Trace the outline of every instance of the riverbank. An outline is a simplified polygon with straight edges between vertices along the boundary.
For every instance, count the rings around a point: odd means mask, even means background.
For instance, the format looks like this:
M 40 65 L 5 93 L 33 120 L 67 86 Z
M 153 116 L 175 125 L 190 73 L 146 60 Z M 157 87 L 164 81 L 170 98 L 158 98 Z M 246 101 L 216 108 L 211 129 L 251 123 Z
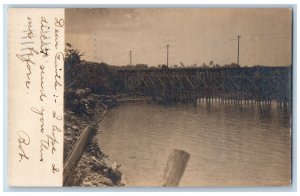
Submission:
M 66 101 L 64 119 L 65 119 L 64 136 L 64 160 L 65 160 L 75 144 L 84 128 L 88 126 L 93 126 L 98 130 L 99 126 L 108 108 L 107 105 L 103 104 L 97 96 L 92 95 L 89 89 L 67 89 L 65 100 Z M 107 155 L 104 154 L 99 147 L 98 143 L 99 139 L 99 133 L 97 133 L 90 144 L 87 147 L 68 182 L 67 186 L 94 186 L 98 187 L 109 186 L 124 186 L 122 179 L 122 174 L 118 169 L 119 165 L 116 163 L 109 165 L 106 161 Z

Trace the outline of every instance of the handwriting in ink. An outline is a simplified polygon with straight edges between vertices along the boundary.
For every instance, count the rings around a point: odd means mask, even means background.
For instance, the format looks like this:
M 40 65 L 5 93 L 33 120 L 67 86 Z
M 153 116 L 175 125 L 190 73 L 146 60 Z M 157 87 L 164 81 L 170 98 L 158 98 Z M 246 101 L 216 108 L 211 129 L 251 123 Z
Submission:
M 53 96 L 54 98 L 55 103 L 56 103 L 58 96 L 54 94 Z
M 33 33 L 32 26 L 32 18 L 28 17 L 27 17 L 27 38 L 32 39 L 34 35 Z
M 25 84 L 27 89 L 31 88 L 30 87 L 31 81 L 31 73 L 32 75 L 31 67 L 32 65 L 36 65 L 35 64 L 31 58 L 34 54 L 38 54 L 38 52 L 34 49 L 32 47 L 28 47 L 27 49 L 26 47 L 26 53 L 22 54 L 16 54 L 16 57 L 22 61 L 20 62 L 25 62 L 26 64 L 27 72 L 26 74 L 27 78 Z
M 57 29 L 55 29 L 55 47 L 57 50 L 59 42 L 59 40 L 58 42 L 59 38 L 59 30 Z
M 44 121 L 45 121 L 44 118 L 44 109 L 42 106 L 41 110 L 36 109 L 38 108 L 32 107 L 31 106 L 31 111 L 40 116 L 40 124 L 41 122 L 40 127 L 41 134 L 42 133 L 44 133 L 44 124 L 45 126 Z
M 56 52 L 55 58 L 55 62 L 54 60 L 55 66 L 55 82 L 54 87 L 56 91 L 57 89 L 58 86 L 62 87 L 62 78 L 63 80 L 61 73 L 62 75 L 62 68 L 64 64 L 64 54 L 62 52 L 58 52 L 57 54 Z
M 57 168 L 55 164 L 52 164 L 52 171 L 55 175 L 56 172 L 59 172 L 59 168 Z
M 53 118 L 55 118 L 57 120 L 62 120 L 62 116 L 61 115 L 57 115 L 55 111 L 53 111 Z
M 55 18 L 55 26 L 58 27 L 63 27 L 64 25 L 64 19 L 60 18 L 62 19 L 59 19 Z
M 45 17 L 42 16 L 41 18 L 40 25 L 40 52 L 44 54 L 46 56 L 48 56 L 48 50 L 49 50 L 51 49 L 47 48 L 47 42 L 46 42 L 48 38 L 47 36 L 47 32 L 49 32 L 50 26 L 48 26 L 48 22 Z
M 40 100 L 43 101 L 44 101 L 43 98 L 47 97 L 45 93 L 44 86 L 44 73 L 45 75 L 44 69 L 45 69 L 44 65 L 40 65 L 41 75 L 40 90 Z
M 55 47 L 57 50 L 59 43 L 59 29 L 57 28 L 55 28 Z M 55 26 L 58 27 L 63 27 L 64 25 L 64 21 L 63 19 L 59 19 L 55 18 Z
M 28 146 L 30 143 L 30 138 L 28 134 L 26 132 L 22 131 L 18 131 L 17 133 L 18 137 L 18 146 L 20 159 L 19 162 L 23 160 L 23 158 L 27 159 L 28 160 L 29 158 L 25 152 L 24 147 L 23 149 L 23 145 L 24 145 Z
M 56 150 L 56 144 L 58 144 L 58 142 L 56 138 L 56 132 L 61 132 L 61 129 L 56 126 L 57 125 L 52 125 L 52 129 L 51 134 L 47 134 L 45 139 L 40 140 L 40 160 L 41 162 L 44 161 L 44 151 L 49 149 L 50 148 L 51 148 L 51 152 L 53 155 Z

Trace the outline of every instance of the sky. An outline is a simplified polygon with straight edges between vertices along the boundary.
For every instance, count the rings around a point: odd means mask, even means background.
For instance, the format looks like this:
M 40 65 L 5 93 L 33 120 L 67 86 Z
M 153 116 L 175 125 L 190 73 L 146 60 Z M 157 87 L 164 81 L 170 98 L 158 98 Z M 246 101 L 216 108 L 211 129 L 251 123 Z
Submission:
M 292 22 L 292 13 L 290 9 L 282 8 L 242 8 L 225 9 L 219 8 L 164 8 L 122 9 L 118 8 L 110 9 L 66 9 L 65 19 L 66 31 L 65 41 L 84 54 L 83 59 L 88 61 L 103 62 L 113 65 L 130 65 L 129 51 L 132 51 L 132 64 L 146 64 L 153 66 L 167 63 L 167 43 L 169 47 L 169 65 L 180 65 L 180 61 L 186 65 L 208 63 L 212 60 L 215 64 L 223 65 L 237 62 L 237 55 L 238 47 L 237 36 L 240 35 L 240 56 L 239 61 L 241 66 L 263 65 L 272 66 L 286 66 L 291 64 Z

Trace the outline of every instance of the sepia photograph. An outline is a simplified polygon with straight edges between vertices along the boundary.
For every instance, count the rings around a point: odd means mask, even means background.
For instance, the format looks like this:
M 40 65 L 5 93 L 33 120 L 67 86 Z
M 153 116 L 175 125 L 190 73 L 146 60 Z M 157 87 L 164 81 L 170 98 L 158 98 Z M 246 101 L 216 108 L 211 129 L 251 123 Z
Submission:
M 292 38 L 293 26 L 292 9 L 286 8 L 66 8 L 64 24 L 65 45 L 64 60 L 64 81 L 63 186 L 112 187 L 224 187 L 291 186 L 292 138 Z

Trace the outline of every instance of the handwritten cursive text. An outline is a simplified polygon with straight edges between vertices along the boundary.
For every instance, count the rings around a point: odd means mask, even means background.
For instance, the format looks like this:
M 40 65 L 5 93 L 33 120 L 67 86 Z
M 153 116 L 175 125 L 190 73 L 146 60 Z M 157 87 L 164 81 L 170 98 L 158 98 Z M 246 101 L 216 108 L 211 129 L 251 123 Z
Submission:
M 22 131 L 18 131 L 17 133 L 18 137 L 18 146 L 20 159 L 19 162 L 21 162 L 24 158 L 28 160 L 29 158 L 25 152 L 24 147 L 23 149 L 23 145 L 24 145 L 28 146 L 30 143 L 30 138 L 28 134 L 26 132 Z

